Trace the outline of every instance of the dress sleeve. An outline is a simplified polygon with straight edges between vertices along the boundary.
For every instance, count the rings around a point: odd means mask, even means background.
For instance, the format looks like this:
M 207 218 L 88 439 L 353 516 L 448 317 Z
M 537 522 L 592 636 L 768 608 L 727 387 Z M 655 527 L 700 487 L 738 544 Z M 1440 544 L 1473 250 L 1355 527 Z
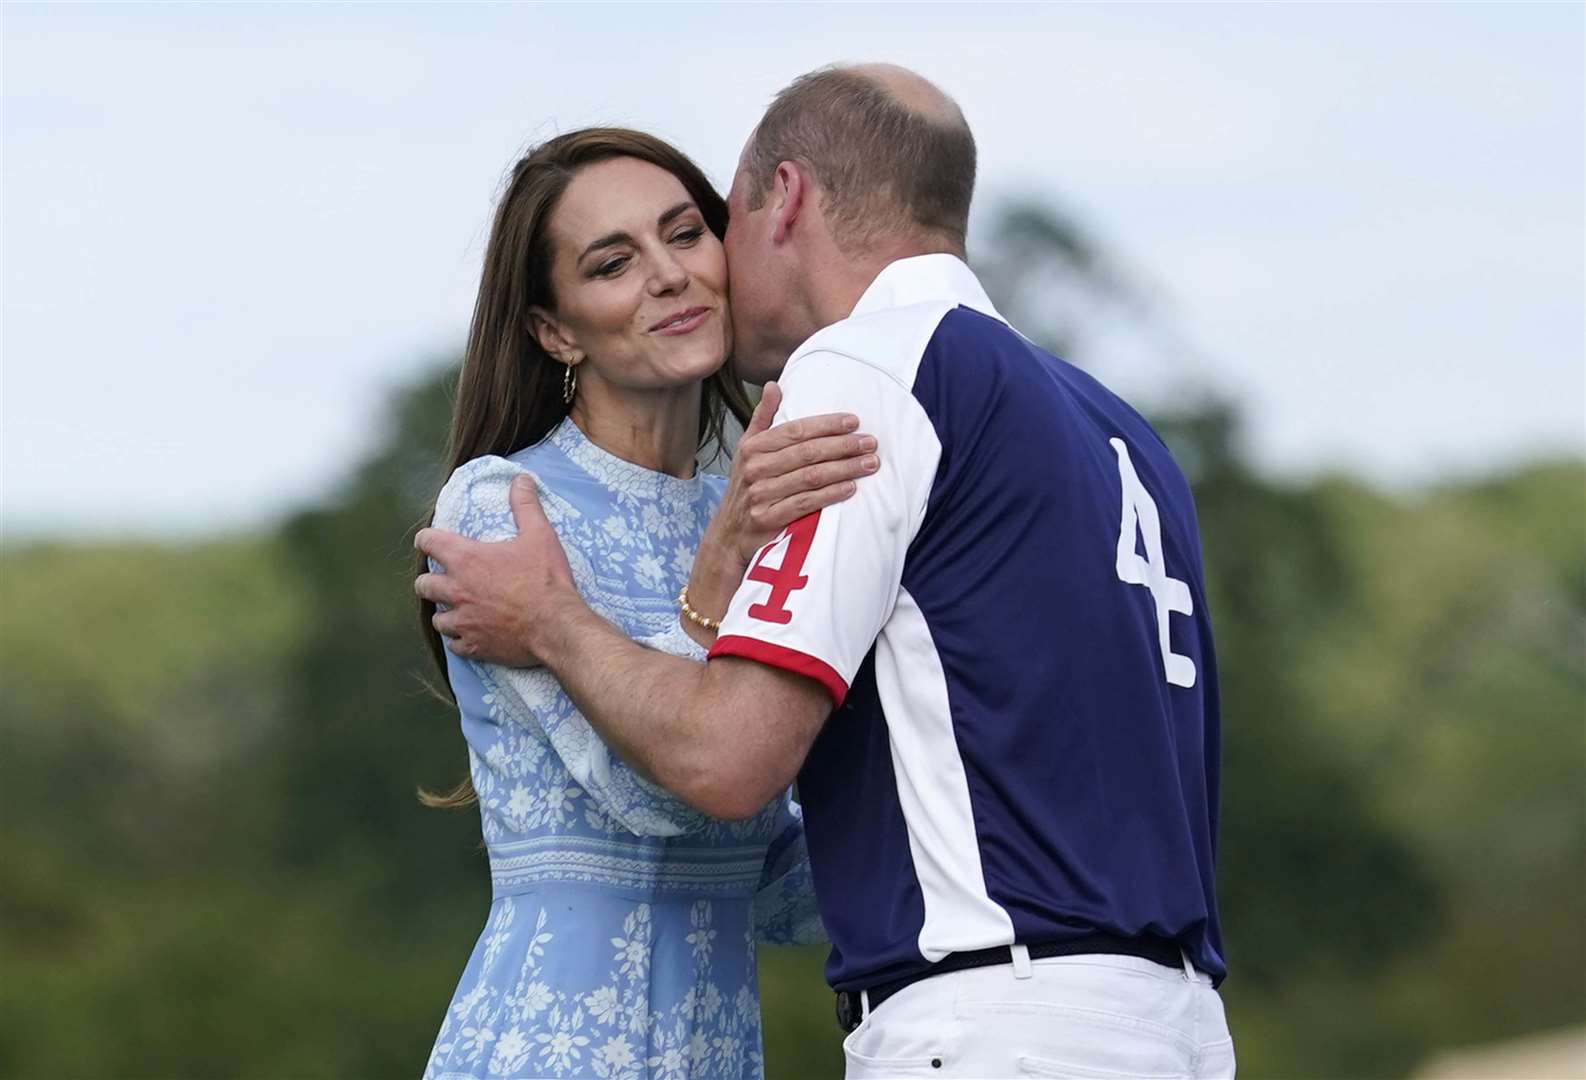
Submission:
M 645 836 L 676 836 L 704 828 L 714 821 L 638 773 L 612 753 L 565 692 L 553 674 L 543 667 L 522 669 L 464 659 L 478 673 L 489 695 L 486 703 L 505 720 L 542 734 L 569 774 L 606 816 L 633 834 Z M 457 469 L 439 495 L 432 525 L 481 541 L 500 542 L 518 535 L 510 507 L 509 490 L 514 476 L 531 473 L 518 463 L 494 456 L 476 459 Z M 704 652 L 680 630 L 640 641 L 649 647 L 702 661 Z M 554 527 L 563 515 L 565 504 L 536 477 L 540 500 Z M 444 573 L 444 568 L 431 561 L 432 571 Z
M 767 852 L 762 877 L 753 904 L 755 939 L 766 944 L 787 945 L 819 944 L 827 942 L 828 938 L 817 908 L 805 837 L 801 808 L 788 791 L 778 814 L 775 836 Z

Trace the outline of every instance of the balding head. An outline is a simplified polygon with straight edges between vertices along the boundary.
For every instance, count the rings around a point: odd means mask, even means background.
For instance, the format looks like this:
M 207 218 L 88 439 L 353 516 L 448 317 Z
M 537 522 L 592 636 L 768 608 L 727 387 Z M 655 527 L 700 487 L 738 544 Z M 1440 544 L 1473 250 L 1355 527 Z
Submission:
M 759 209 L 779 162 L 794 161 L 807 171 L 822 195 L 822 208 L 834 228 L 834 240 L 848 253 L 862 252 L 884 242 L 902 240 L 963 254 L 975 174 L 975 141 L 957 105 L 935 85 L 910 70 L 889 63 L 826 67 L 800 77 L 776 97 L 746 148 L 741 167 L 747 173 L 749 208 Z
M 867 63 L 832 69 L 867 78 L 887 92 L 899 104 L 926 119 L 945 127 L 964 124 L 963 116 L 955 102 L 931 82 L 909 69 L 889 63 Z

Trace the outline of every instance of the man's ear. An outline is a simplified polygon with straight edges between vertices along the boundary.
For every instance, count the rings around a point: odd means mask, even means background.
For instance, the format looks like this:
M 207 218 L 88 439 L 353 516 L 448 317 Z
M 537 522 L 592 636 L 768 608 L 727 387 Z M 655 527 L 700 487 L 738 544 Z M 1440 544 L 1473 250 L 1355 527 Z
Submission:
M 784 161 L 779 163 L 772 180 L 773 218 L 773 242 L 782 243 L 786 241 L 794 225 L 805 210 L 806 200 L 811 194 L 803 168 L 796 162 Z
M 553 359 L 564 364 L 574 365 L 582 359 L 575 343 L 561 322 L 549 311 L 536 305 L 529 310 L 530 329 L 542 349 Z

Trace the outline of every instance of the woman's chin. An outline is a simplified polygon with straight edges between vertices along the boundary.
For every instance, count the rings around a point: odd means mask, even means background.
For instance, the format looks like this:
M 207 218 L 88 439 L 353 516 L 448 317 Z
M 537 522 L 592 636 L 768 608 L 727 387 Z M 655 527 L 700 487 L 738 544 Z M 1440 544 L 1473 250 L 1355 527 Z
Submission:
M 727 362 L 729 351 L 725 349 L 712 349 L 709 354 L 700 356 L 697 360 L 693 359 L 676 369 L 676 385 L 684 385 L 701 382 L 716 374 Z

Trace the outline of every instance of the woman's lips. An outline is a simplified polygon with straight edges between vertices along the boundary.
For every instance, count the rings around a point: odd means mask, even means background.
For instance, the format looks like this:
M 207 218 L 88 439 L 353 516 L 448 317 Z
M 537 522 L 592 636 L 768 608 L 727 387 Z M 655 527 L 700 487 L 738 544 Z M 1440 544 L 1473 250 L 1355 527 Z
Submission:
M 688 309 L 672 316 L 651 328 L 651 332 L 659 335 L 672 336 L 688 334 L 701 326 L 711 313 L 711 309 L 702 307 Z

